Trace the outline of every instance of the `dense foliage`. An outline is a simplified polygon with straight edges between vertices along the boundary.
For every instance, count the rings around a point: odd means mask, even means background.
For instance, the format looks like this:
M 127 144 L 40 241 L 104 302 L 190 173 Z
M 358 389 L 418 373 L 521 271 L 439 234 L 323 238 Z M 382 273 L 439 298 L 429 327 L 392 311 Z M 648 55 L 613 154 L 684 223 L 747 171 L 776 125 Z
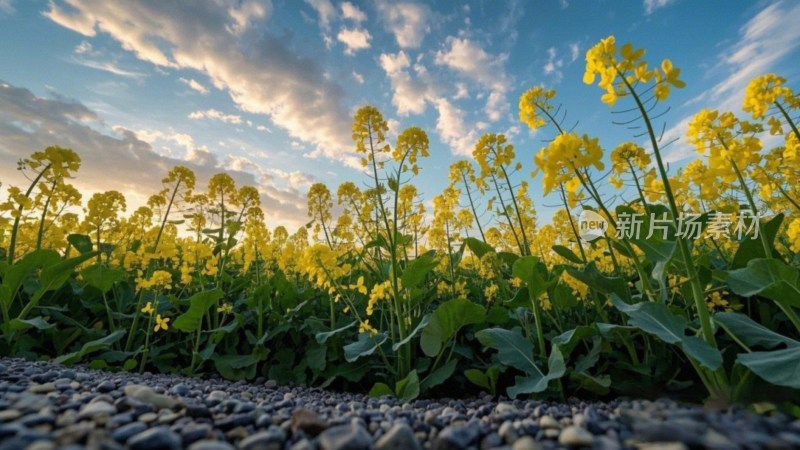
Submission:
M 485 392 L 564 398 L 571 395 L 653 395 L 682 392 L 722 404 L 776 399 L 796 401 L 800 380 L 800 137 L 795 120 L 800 100 L 780 77 L 770 74 L 751 80 L 741 113 L 702 110 L 689 122 L 688 141 L 701 156 L 679 170 L 667 170 L 656 120 L 671 91 L 685 86 L 669 59 L 652 68 L 644 59 L 644 50 L 616 44 L 612 35 L 587 51 L 584 82 L 603 89 L 602 102 L 623 108 L 615 120 L 636 131 L 644 146 L 628 141 L 607 152 L 593 136 L 564 127 L 566 115 L 552 91 L 536 86 L 519 98 L 520 121 L 550 137 L 533 159 L 545 193 L 563 203 L 550 224 L 539 224 L 516 151 L 503 134 L 484 134 L 476 144 L 472 158 L 451 165 L 449 186 L 435 198 L 430 212 L 412 183 L 429 151 L 426 132 L 410 127 L 390 143 L 387 123 L 376 108 L 365 105 L 354 116 L 352 134 L 369 189 L 347 181 L 334 192 L 321 183 L 308 190 L 309 225 L 290 235 L 285 228 L 267 229 L 257 189 L 237 186 L 224 172 L 213 177 L 203 190 L 189 169 L 175 166 L 163 180 L 163 189 L 127 216 L 125 197 L 117 190 L 93 194 L 85 203 L 70 181 L 80 168 L 78 153 L 54 146 L 35 153 L 19 164 L 32 181 L 28 188 L 9 187 L 0 225 L 4 263 L 0 263 L 3 353 L 113 369 L 176 371 L 190 375 L 215 371 L 230 379 L 267 377 L 281 381 L 364 390 L 411 399 L 423 394 Z M 580 238 L 585 210 L 608 223 L 605 234 L 590 242 Z

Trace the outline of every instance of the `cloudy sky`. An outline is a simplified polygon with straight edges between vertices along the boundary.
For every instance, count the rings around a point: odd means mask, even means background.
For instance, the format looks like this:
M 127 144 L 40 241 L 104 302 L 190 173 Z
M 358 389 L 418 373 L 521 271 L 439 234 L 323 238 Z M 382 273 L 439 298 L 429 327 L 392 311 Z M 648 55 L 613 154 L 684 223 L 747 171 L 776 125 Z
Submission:
M 305 221 L 305 193 L 311 182 L 323 181 L 333 188 L 345 180 L 363 180 L 354 157 L 349 125 L 354 111 L 363 104 L 375 104 L 389 121 L 393 134 L 409 126 L 422 126 L 430 135 L 432 156 L 422 164 L 418 185 L 429 199 L 445 186 L 447 168 L 456 158 L 468 156 L 482 132 L 502 132 L 509 135 L 528 174 L 533 156 L 552 133 L 530 134 L 517 120 L 517 100 L 523 91 L 538 84 L 557 89 L 570 123 L 578 123 L 577 129 L 599 137 L 606 149 L 633 138 L 633 131 L 611 124 L 615 118 L 599 100 L 601 90 L 581 84 L 585 49 L 609 34 L 647 50 L 651 63 L 670 57 L 689 86 L 671 97 L 665 121 L 666 138 L 682 136 L 689 117 L 701 107 L 740 110 L 742 89 L 751 77 L 770 71 L 779 72 L 797 89 L 800 3 L 793 1 L 696 2 L 687 0 L 599 1 L 537 1 L 507 0 L 418 2 L 381 0 L 148 0 L 0 0 L 0 180 L 5 186 L 21 182 L 16 160 L 52 144 L 73 148 L 85 161 L 75 183 L 87 194 L 108 189 L 119 189 L 136 205 L 158 189 L 160 178 L 176 163 L 195 169 L 203 184 L 214 172 L 229 171 L 239 183 L 258 186 L 270 224 L 295 227 Z M 694 156 L 680 140 L 668 148 L 673 168 Z M 540 198 L 540 180 L 533 181 L 534 204 L 544 211 L 557 200 Z

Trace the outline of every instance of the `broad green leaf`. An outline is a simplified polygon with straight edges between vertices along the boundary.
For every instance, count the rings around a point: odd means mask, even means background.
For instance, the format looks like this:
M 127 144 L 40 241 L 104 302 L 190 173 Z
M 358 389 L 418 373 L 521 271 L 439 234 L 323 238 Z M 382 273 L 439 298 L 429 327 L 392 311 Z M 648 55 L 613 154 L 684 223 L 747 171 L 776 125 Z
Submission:
M 417 327 L 402 340 L 396 343 L 392 346 L 392 350 L 396 351 L 411 340 L 427 326 L 430 320 L 430 315 L 428 314 L 421 319 Z
M 396 395 L 399 400 L 406 402 L 416 399 L 419 395 L 420 391 L 420 385 L 418 375 L 416 370 L 412 370 L 404 379 L 398 381 L 396 385 Z
M 231 380 L 237 380 L 250 379 L 255 377 L 258 360 L 252 354 L 242 355 L 230 354 L 232 355 L 214 355 L 212 359 L 218 372 L 225 378 Z
M 421 383 L 421 387 L 422 391 L 430 389 L 443 383 L 449 379 L 454 372 L 457 365 L 457 359 L 451 359 L 448 363 L 440 367 L 428 375 Z
M 435 256 L 435 251 L 430 251 L 413 260 L 403 272 L 401 278 L 402 287 L 407 289 L 415 287 L 425 280 L 426 275 L 438 265 Z
M 614 277 L 607 277 L 601 272 L 597 268 L 594 262 L 591 262 L 581 269 L 569 266 L 565 270 L 573 277 L 587 285 L 588 287 L 606 295 L 615 294 L 626 301 L 630 299 L 629 291 L 626 282 L 622 278 Z
M 685 336 L 685 331 L 687 324 L 686 318 L 673 314 L 665 304 L 658 302 L 645 302 L 634 305 L 628 305 L 612 295 L 612 302 L 616 307 L 629 316 L 629 324 L 638 328 L 643 331 L 656 336 L 668 343 L 674 344 L 682 341 Z
M 553 346 L 548 362 L 548 372 L 546 375 L 539 371 L 535 373 L 529 373 L 527 377 L 515 376 L 515 386 L 509 387 L 507 391 L 510 398 L 516 398 L 516 395 L 542 392 L 547 389 L 549 382 L 562 377 L 566 371 L 564 357 L 557 346 Z
M 800 389 L 800 346 L 794 346 L 786 349 L 760 352 L 744 353 L 739 355 L 737 361 L 765 380 L 775 385 L 784 386 L 796 389 Z
M 40 249 L 29 253 L 12 265 L 5 268 L 2 285 L 5 287 L 0 291 L 0 300 L 4 303 L 10 303 L 17 292 L 29 275 L 33 274 L 36 269 L 40 269 L 58 264 L 61 259 L 60 255 L 55 251 L 47 249 Z
M 488 244 L 475 238 L 468 238 L 464 239 L 463 243 L 466 247 L 470 249 L 473 254 L 478 258 L 482 258 L 485 254 L 490 253 L 494 253 L 495 249 Z
M 306 352 L 306 359 L 308 363 L 308 367 L 313 370 L 318 372 L 324 370 L 327 362 L 326 358 L 327 352 L 327 346 L 323 345 L 318 345 L 320 346 L 310 348 Z
M 93 250 L 93 245 L 90 237 L 86 235 L 80 234 L 71 234 L 67 236 L 67 241 L 82 254 L 88 253 Z
M 35 328 L 39 330 L 45 330 L 53 328 L 55 326 L 47 322 L 40 316 L 29 319 L 11 319 L 7 324 L 3 324 L 4 331 L 23 331 L 31 328 Z
M 76 267 L 86 261 L 98 255 L 98 252 L 87 252 L 75 257 L 64 260 L 57 263 L 43 268 L 40 275 L 40 280 L 41 286 L 40 291 L 44 292 L 60 288 L 73 274 Z
M 174 328 L 186 332 L 197 332 L 201 325 L 202 318 L 209 308 L 224 296 L 223 292 L 218 288 L 207 291 L 202 291 L 195 294 L 188 299 L 189 307 L 187 311 L 176 318 L 173 324 Z
M 125 330 L 117 330 L 102 338 L 91 341 L 84 344 L 79 351 L 59 356 L 53 361 L 58 364 L 72 364 L 79 361 L 87 355 L 98 351 L 107 349 L 125 336 L 126 332 Z
M 751 260 L 765 258 L 766 254 L 760 237 L 746 236 L 740 243 L 731 264 L 731 268 L 738 269 L 746 267 Z M 781 225 L 784 219 L 784 214 L 782 213 L 777 215 L 765 223 L 761 223 L 758 231 L 766 236 L 773 254 L 772 256 L 776 256 L 774 249 L 774 242 Z
M 728 284 L 732 292 L 745 297 L 751 297 L 757 295 L 767 298 L 784 305 L 800 309 L 800 270 L 788 265 L 777 259 L 751 259 L 745 268 L 729 271 Z
M 486 317 L 484 307 L 462 298 L 445 301 L 434 311 L 427 326 L 423 329 L 420 344 L 423 351 L 428 357 L 435 357 L 445 343 L 454 337 L 460 328 L 469 324 L 475 324 L 482 323 Z
M 529 374 L 536 374 L 541 377 L 545 376 L 533 360 L 533 344 L 521 334 L 520 328 L 516 328 L 509 330 L 498 328 L 488 328 L 480 331 L 476 333 L 476 338 L 485 346 L 497 350 L 500 362 L 507 366 L 510 366 Z
M 682 340 L 682 347 L 685 353 L 707 368 L 713 370 L 717 370 L 722 364 L 723 360 L 720 351 L 713 347 L 704 340 L 696 336 L 684 336 Z
M 598 330 L 590 326 L 579 326 L 571 330 L 565 332 L 551 339 L 551 343 L 559 347 L 564 357 L 568 357 L 576 346 L 584 339 L 598 334 Z
M 375 352 L 376 349 L 388 339 L 387 335 L 382 332 L 371 337 L 370 333 L 365 332 L 359 334 L 358 340 L 354 342 L 344 346 L 345 358 L 347 362 L 352 362 L 363 356 L 368 356 Z
M 763 347 L 769 349 L 785 344 L 792 346 L 800 345 L 800 343 L 773 331 L 754 321 L 745 314 L 730 312 L 721 312 L 714 315 L 714 320 L 719 324 L 730 334 L 731 334 L 749 347 Z
M 394 396 L 394 393 L 389 386 L 384 383 L 377 382 L 373 386 L 368 393 L 369 397 L 377 398 L 382 397 L 387 395 Z
M 546 292 L 549 286 L 546 280 L 547 276 L 547 271 L 546 267 L 537 256 L 525 256 L 518 259 L 512 266 L 512 275 L 522 280 L 527 286 L 530 298 L 537 298 Z
M 124 279 L 126 275 L 123 269 L 109 267 L 104 264 L 94 264 L 80 271 L 81 276 L 87 284 L 96 288 L 103 293 L 106 293 L 112 289 L 114 284 Z
M 336 329 L 326 332 L 317 333 L 315 336 L 316 341 L 320 344 L 324 344 L 329 338 L 356 325 L 358 321 L 353 321 L 348 324 Z
M 572 250 L 565 246 L 560 245 L 556 245 L 552 247 L 553 251 L 565 259 L 576 264 L 583 264 L 586 262 L 575 254 Z
M 488 390 L 490 389 L 489 380 L 488 376 L 482 371 L 475 369 L 469 369 L 464 372 L 465 376 L 469 381 L 478 386 Z

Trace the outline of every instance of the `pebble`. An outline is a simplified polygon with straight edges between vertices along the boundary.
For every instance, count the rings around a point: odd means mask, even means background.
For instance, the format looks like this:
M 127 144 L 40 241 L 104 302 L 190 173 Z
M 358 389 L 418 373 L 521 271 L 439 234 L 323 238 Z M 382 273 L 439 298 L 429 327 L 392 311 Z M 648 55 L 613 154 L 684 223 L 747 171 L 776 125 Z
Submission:
M 293 386 L 283 386 L 263 378 L 254 384 L 226 381 L 216 377 L 203 379 L 164 374 L 111 373 L 91 370 L 81 366 L 67 369 L 48 362 L 29 362 L 18 359 L 0 358 L 0 448 L 43 450 L 119 450 L 189 448 L 193 450 L 340 450 L 370 448 L 377 450 L 467 450 L 544 450 L 589 448 L 593 450 L 654 449 L 683 450 L 694 448 L 721 450 L 744 448 L 800 448 L 800 421 L 775 412 L 767 416 L 757 416 L 740 407 L 718 413 L 668 400 L 653 401 L 620 399 L 594 403 L 572 398 L 565 403 L 501 398 L 499 402 L 490 396 L 459 399 L 435 398 L 401 402 L 389 396 L 377 400 L 364 395 Z
M 176 450 L 182 448 L 181 440 L 180 436 L 170 430 L 166 427 L 154 427 L 138 433 L 129 439 L 127 443 L 130 450 Z
M 418 442 L 411 428 L 406 423 L 396 423 L 389 431 L 378 439 L 375 444 L 376 450 L 422 450 L 422 448 Z
M 329 428 L 319 435 L 319 446 L 321 450 L 368 450 L 372 445 L 372 439 L 365 429 L 359 426 L 348 424 L 346 425 L 341 425 Z
M 559 436 L 559 443 L 563 445 L 579 447 L 591 446 L 594 441 L 594 436 L 588 431 L 575 425 L 569 426 L 562 430 Z
M 98 401 L 87 404 L 81 408 L 78 417 L 79 420 L 88 419 L 92 419 L 98 416 L 103 415 L 111 416 L 117 412 L 116 407 L 104 401 Z

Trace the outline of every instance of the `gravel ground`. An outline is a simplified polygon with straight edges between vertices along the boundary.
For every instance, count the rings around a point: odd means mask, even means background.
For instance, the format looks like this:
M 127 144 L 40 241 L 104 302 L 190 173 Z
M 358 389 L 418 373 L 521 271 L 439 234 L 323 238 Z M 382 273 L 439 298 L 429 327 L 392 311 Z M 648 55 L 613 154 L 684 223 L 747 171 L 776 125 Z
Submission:
M 222 450 L 303 449 L 338 450 L 495 449 L 528 450 L 565 448 L 626 449 L 796 449 L 800 448 L 800 420 L 781 415 L 763 417 L 737 410 L 714 412 L 669 401 L 630 401 L 557 403 L 506 399 L 497 403 L 493 398 L 420 400 L 405 404 L 389 398 L 373 399 L 366 396 L 299 387 L 278 386 L 272 381 L 260 379 L 253 383 L 234 383 L 217 379 L 205 380 L 169 375 L 110 373 L 79 367 L 68 368 L 48 363 L 32 363 L 17 359 L 0 359 L 0 449 L 161 449 Z

